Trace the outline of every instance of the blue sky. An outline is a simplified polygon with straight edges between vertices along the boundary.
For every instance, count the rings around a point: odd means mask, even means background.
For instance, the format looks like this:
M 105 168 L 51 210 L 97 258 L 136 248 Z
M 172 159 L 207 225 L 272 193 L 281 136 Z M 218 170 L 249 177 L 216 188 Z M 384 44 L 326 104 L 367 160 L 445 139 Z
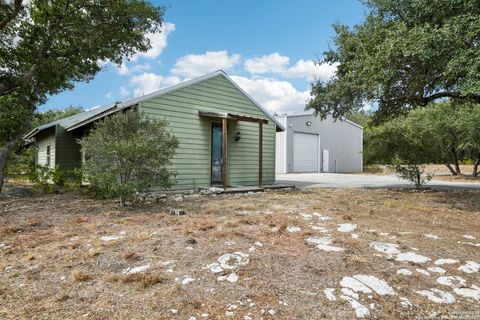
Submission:
M 146 53 L 139 53 L 120 67 L 109 63 L 104 64 L 104 70 L 88 83 L 78 83 L 73 90 L 52 97 L 40 110 L 78 106 L 89 108 L 141 95 L 221 68 L 256 100 L 271 112 L 302 112 L 309 95 L 309 84 L 313 77 L 328 79 L 335 70 L 335 66 L 315 66 L 311 61 L 322 54 L 331 44 L 331 38 L 334 34 L 331 25 L 337 21 L 350 26 L 362 22 L 365 9 L 358 0 L 316 1 L 292 0 L 262 1 L 246 0 L 240 1 L 198 0 L 166 0 L 152 2 L 167 7 L 162 34 L 149 35 L 153 48 Z

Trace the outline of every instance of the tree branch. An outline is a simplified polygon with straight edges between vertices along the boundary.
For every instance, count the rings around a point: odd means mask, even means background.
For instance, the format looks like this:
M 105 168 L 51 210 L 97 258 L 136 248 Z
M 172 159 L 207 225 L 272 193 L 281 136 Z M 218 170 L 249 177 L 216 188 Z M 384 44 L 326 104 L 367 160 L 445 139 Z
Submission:
M 14 0 L 14 7 L 12 12 L 11 13 L 7 13 L 5 17 L 0 22 L 0 30 L 4 29 L 8 24 L 10 22 L 18 15 L 22 7 L 22 1 L 24 0 Z

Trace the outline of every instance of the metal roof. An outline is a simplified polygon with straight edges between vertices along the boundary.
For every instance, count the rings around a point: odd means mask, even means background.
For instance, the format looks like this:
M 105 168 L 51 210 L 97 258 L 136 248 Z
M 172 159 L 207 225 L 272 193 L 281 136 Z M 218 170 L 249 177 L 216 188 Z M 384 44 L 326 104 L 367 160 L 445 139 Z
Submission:
M 183 82 L 154 92 L 139 97 L 126 100 L 122 102 L 107 105 L 89 110 L 82 113 L 48 123 L 38 127 L 33 130 L 24 137 L 25 139 L 29 139 L 35 136 L 39 132 L 54 126 L 59 125 L 68 130 L 72 130 L 82 126 L 100 118 L 104 116 L 125 108 L 138 104 L 140 102 L 164 95 L 171 92 L 220 75 L 224 77 L 246 96 L 275 123 L 278 131 L 285 131 L 283 125 L 265 109 L 259 104 L 230 78 L 228 76 L 223 70 L 219 70 L 200 77 Z
M 315 118 L 319 118 L 312 113 L 306 112 L 302 112 L 304 113 L 285 114 L 279 115 L 275 118 L 291 117 L 308 116 L 312 116 Z M 338 121 L 347 123 L 362 129 L 364 127 L 356 123 L 345 118 L 339 118 Z

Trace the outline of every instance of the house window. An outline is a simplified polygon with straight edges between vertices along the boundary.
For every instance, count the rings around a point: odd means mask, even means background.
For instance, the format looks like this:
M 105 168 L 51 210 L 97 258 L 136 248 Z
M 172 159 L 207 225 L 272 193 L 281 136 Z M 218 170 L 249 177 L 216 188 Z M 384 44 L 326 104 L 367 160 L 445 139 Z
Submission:
M 46 164 L 49 168 L 50 167 L 51 161 L 51 150 L 50 145 L 47 145 L 46 150 Z

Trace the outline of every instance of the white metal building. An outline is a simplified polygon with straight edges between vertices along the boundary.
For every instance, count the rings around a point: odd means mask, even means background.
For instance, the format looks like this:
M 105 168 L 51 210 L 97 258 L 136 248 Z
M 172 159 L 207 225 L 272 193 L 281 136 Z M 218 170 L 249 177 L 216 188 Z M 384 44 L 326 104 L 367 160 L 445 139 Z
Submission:
M 352 173 L 363 171 L 363 127 L 347 120 L 340 120 L 334 121 L 331 116 L 322 121 L 311 113 L 304 114 L 287 115 L 276 117 L 285 128 L 285 132 L 276 132 L 276 173 L 309 172 Z

